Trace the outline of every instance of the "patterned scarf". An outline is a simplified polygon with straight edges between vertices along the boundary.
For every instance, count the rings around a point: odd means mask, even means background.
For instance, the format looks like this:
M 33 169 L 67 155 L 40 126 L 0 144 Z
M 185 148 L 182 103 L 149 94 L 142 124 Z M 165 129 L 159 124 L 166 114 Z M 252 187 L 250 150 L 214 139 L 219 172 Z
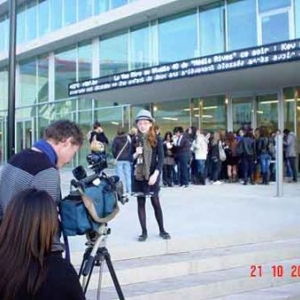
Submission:
M 33 146 L 41 151 L 46 154 L 50 161 L 54 166 L 56 166 L 58 158 L 57 159 L 57 155 L 53 148 L 46 140 L 42 139 L 38 141 L 33 145 Z
M 143 163 L 141 164 L 136 164 L 135 169 L 134 175 L 136 179 L 137 180 L 141 181 L 145 179 L 145 180 L 149 180 L 150 174 L 150 169 L 152 157 L 152 148 L 150 144 L 148 139 L 149 135 L 147 134 L 139 134 L 137 138 L 138 138 L 138 141 L 141 141 L 141 144 L 143 148 L 143 152 L 142 155 L 143 159 Z

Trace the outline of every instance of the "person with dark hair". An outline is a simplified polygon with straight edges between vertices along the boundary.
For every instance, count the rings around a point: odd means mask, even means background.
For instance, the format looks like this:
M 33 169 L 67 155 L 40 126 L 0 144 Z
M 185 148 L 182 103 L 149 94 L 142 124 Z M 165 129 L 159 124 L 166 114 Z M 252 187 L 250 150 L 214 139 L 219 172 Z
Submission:
M 57 204 L 61 200 L 60 179 L 60 174 L 58 169 L 70 162 L 83 143 L 83 135 L 78 125 L 68 120 L 59 120 L 50 124 L 44 131 L 44 138 L 36 142 L 32 148 L 23 150 L 11 158 L 6 165 L 2 168 L 0 186 L 0 221 L 5 213 L 7 206 L 17 193 L 28 188 L 33 187 L 47 191 Z M 64 251 L 64 246 L 60 241 L 58 231 L 53 243 L 53 251 Z
M 63 259 L 59 253 L 51 252 L 51 247 L 59 225 L 57 217 L 57 208 L 52 198 L 47 192 L 32 188 L 17 193 L 7 207 L 0 229 L 0 268 L 1 272 L 0 281 L 0 299 L 5 300 L 84 300 L 85 298 L 78 279 L 78 275 L 70 263 Z
M 164 155 L 163 176 L 163 183 L 165 186 L 172 187 L 174 182 L 174 169 L 175 161 L 174 159 L 173 148 L 172 133 L 168 130 L 165 134 L 163 143 Z
M 175 127 L 173 131 L 177 138 L 174 144 L 174 155 L 178 168 L 178 177 L 179 185 L 184 187 L 188 187 L 189 183 L 189 165 L 191 152 L 190 148 L 191 146 L 189 138 L 188 138 L 184 132 L 182 127 L 180 125 L 179 127 Z
M 132 172 L 131 171 L 131 138 L 126 132 L 125 127 L 119 127 L 117 134 L 112 143 L 112 150 L 113 156 L 117 159 L 116 166 L 116 172 L 120 179 L 124 185 L 126 193 L 131 194 L 131 189 L 132 191 L 131 184 L 132 186 L 131 176 Z
M 163 144 L 161 138 L 156 134 L 154 126 L 154 120 L 149 110 L 141 110 L 137 115 L 135 121 L 139 132 L 132 142 L 132 149 L 134 169 L 133 184 L 133 191 L 137 197 L 138 207 L 138 215 L 142 231 L 142 233 L 137 240 L 141 241 L 145 241 L 148 236 L 146 224 L 146 212 L 145 210 L 146 196 L 150 196 L 151 202 L 154 209 L 156 219 L 158 224 L 160 237 L 164 239 L 170 239 L 170 235 L 165 231 L 163 223 L 163 215 L 159 197 L 159 190 L 160 176 L 162 172 L 164 155 L 163 152 Z
M 288 161 L 289 165 L 292 170 L 292 175 L 293 177 L 291 182 L 295 182 L 299 181 L 297 179 L 298 176 L 296 166 L 296 157 L 297 149 L 296 151 L 297 144 L 296 137 L 294 133 L 287 129 L 284 129 L 283 134 L 284 132 L 284 136 L 283 143 L 285 147 L 285 152 L 286 160 Z
M 256 143 L 257 143 L 256 147 L 257 151 L 257 157 L 259 158 L 261 174 L 262 176 L 262 184 L 268 185 L 269 183 L 269 171 L 271 158 L 269 149 L 270 141 L 269 135 L 266 127 L 265 126 L 261 126 L 259 132 L 259 138 L 258 138 Z
M 105 148 L 109 143 L 108 139 L 105 134 L 100 122 L 96 121 L 93 125 L 93 130 L 88 133 L 88 138 L 90 145 L 94 139 L 95 140 L 103 144 L 103 150 L 100 152 L 105 152 Z M 93 150 L 92 152 L 94 152 Z

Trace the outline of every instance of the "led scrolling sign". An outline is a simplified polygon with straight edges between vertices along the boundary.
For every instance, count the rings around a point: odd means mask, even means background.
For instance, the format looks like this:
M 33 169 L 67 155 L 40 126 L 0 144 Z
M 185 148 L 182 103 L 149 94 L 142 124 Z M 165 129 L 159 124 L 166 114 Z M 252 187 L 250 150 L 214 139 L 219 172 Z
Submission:
M 283 62 L 287 62 L 300 59 L 300 39 L 257 47 L 208 56 L 155 66 L 143 69 L 121 73 L 104 77 L 86 80 L 69 84 L 69 96 L 75 96 L 105 91 L 117 88 L 127 87 L 169 80 L 201 75 L 218 72 L 233 70 Z

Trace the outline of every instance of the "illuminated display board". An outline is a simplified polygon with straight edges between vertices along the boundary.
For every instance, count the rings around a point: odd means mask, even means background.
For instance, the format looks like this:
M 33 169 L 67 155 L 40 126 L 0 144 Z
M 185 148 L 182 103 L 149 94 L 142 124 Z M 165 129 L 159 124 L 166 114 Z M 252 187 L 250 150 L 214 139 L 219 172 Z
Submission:
M 69 84 L 68 91 L 70 96 L 75 96 L 104 91 L 120 88 L 152 83 L 167 80 L 185 78 L 191 76 L 196 76 L 219 72 L 237 70 L 246 68 L 291 61 L 300 59 L 300 39 L 295 40 L 235 51 L 203 57 L 184 60 L 179 62 L 164 64 L 143 69 L 125 72 L 104 77 L 86 80 L 79 82 Z

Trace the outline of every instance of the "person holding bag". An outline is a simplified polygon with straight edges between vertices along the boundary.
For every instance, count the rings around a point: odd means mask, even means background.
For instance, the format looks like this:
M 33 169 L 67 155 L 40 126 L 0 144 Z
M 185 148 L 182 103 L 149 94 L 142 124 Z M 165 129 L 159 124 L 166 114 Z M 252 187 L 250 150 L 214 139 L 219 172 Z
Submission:
M 153 206 L 159 229 L 159 236 L 164 239 L 170 239 L 169 233 L 165 231 L 163 223 L 163 215 L 159 197 L 159 190 L 160 176 L 162 172 L 164 155 L 163 150 L 163 144 L 161 138 L 156 134 L 154 126 L 154 120 L 149 110 L 141 110 L 137 115 L 135 120 L 139 132 L 132 142 L 133 164 L 134 168 L 133 175 L 133 191 L 137 197 L 138 207 L 138 216 L 142 230 L 142 234 L 138 238 L 139 241 L 145 241 L 148 236 L 146 225 L 146 214 L 145 207 L 146 197 L 150 196 L 152 206 Z
M 132 183 L 131 176 L 132 178 L 131 163 L 132 159 L 131 158 L 131 136 L 127 135 L 125 129 L 122 127 L 120 127 L 117 132 L 117 136 L 114 139 L 112 145 L 112 151 L 114 158 L 114 163 L 116 167 L 116 172 L 120 179 L 124 185 L 126 193 L 130 195 L 132 189 L 131 187 Z

